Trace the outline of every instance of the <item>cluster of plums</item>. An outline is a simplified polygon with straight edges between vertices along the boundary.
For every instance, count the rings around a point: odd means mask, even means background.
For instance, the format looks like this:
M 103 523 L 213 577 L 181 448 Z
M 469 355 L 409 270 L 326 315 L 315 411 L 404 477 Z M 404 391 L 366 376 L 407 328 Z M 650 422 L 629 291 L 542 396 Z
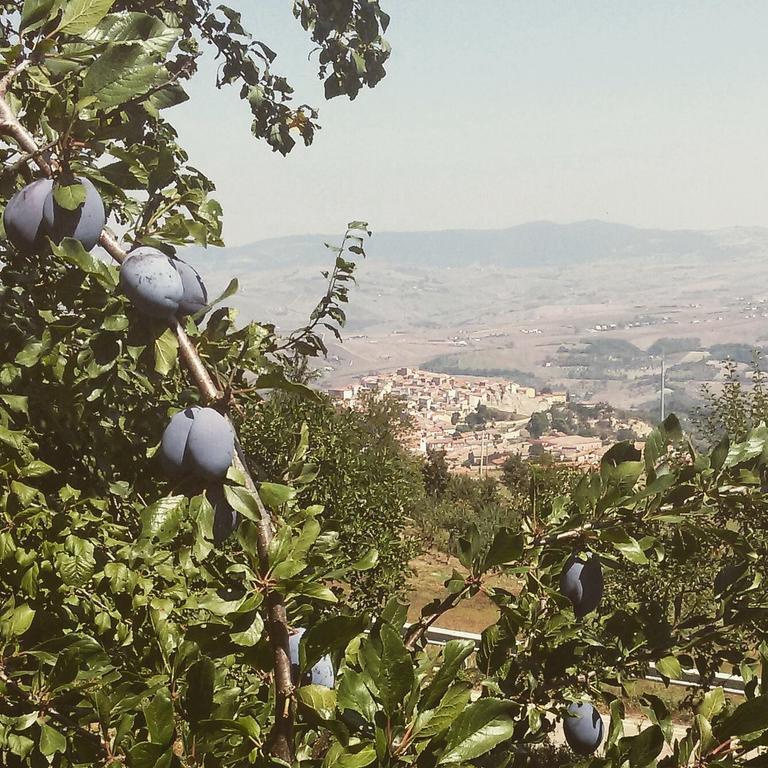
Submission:
M 6 206 L 3 216 L 4 227 L 8 238 L 21 253 L 41 252 L 45 247 L 47 237 L 57 244 L 67 237 L 78 240 L 87 251 L 92 250 L 98 242 L 106 221 L 105 206 L 93 183 L 85 177 L 74 177 L 70 183 L 82 185 L 86 199 L 73 211 L 59 205 L 54 195 L 54 180 L 42 179 L 31 182 L 13 196 Z M 124 292 L 140 312 L 151 317 L 169 319 L 174 316 L 195 314 L 206 307 L 208 300 L 207 291 L 199 274 L 189 265 L 177 258 L 172 258 L 155 248 L 143 246 L 132 250 L 120 269 L 120 282 Z
M 596 609 L 602 597 L 604 585 L 601 564 L 597 554 L 593 553 L 585 558 L 578 554 L 573 554 L 566 562 L 560 577 L 560 592 L 571 601 L 576 616 L 581 618 Z M 592 754 L 602 742 L 604 728 L 602 718 L 593 705 L 587 702 L 573 702 L 567 709 L 568 714 L 563 723 L 564 734 L 567 742 L 573 751 L 581 755 Z
M 171 258 L 155 248 L 147 247 L 139 247 L 130 252 L 120 269 L 120 282 L 124 292 L 128 296 L 139 311 L 149 316 L 162 319 L 168 319 L 176 315 L 187 315 L 194 314 L 204 309 L 208 302 L 207 292 L 200 275 L 188 264 L 177 258 Z
M 57 243 L 69 237 L 80 241 L 86 250 L 91 250 L 97 243 L 106 222 L 106 213 L 101 197 L 91 181 L 78 176 L 73 183 L 82 185 L 85 191 L 85 200 L 74 210 L 69 210 L 59 205 L 54 196 L 54 182 L 50 179 L 37 180 L 27 185 L 10 199 L 3 214 L 3 222 L 8 239 L 23 253 L 35 252 L 44 248 L 46 237 Z
M 214 540 L 220 542 L 227 538 L 237 526 L 238 518 L 237 513 L 227 501 L 221 484 L 233 461 L 235 449 L 235 435 L 229 420 L 213 408 L 193 406 L 176 413 L 165 428 L 160 445 L 160 458 L 165 471 L 174 479 L 190 476 L 209 484 L 206 495 L 214 510 Z

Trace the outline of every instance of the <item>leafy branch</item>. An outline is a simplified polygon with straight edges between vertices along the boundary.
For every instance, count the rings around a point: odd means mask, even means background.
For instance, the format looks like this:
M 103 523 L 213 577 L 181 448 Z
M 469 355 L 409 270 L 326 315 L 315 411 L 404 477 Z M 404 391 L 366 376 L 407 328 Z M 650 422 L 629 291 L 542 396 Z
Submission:
M 287 362 L 294 362 L 296 358 L 317 357 L 328 353 L 320 328 L 328 329 L 338 341 L 342 339 L 340 330 L 346 324 L 346 314 L 341 305 L 348 303 L 349 291 L 349 283 L 355 283 L 354 273 L 356 268 L 356 262 L 343 257 L 347 253 L 365 258 L 364 238 L 371 235 L 366 222 L 354 221 L 349 223 L 340 247 L 326 243 L 325 247 L 335 254 L 334 268 L 330 271 L 323 271 L 322 275 L 328 282 L 326 291 L 310 315 L 309 323 L 305 326 L 295 330 L 283 341 L 275 344 L 269 351 Z
M 284 760 L 290 760 L 293 752 L 293 712 L 290 702 L 293 690 L 288 642 L 288 628 L 283 597 L 273 589 L 266 597 L 269 632 L 274 659 L 276 690 L 276 716 L 272 742 L 274 754 Z M 43 173 L 50 176 L 53 170 L 43 157 L 39 146 L 15 115 L 7 100 L 7 93 L 13 78 L 28 66 L 28 59 L 10 70 L 0 81 L 0 132 L 12 136 Z M 177 338 L 179 356 L 205 403 L 219 401 L 222 395 L 188 335 L 179 321 L 174 318 L 169 323 Z M 258 508 L 260 517 L 257 526 L 257 550 L 262 569 L 267 572 L 269 565 L 269 547 L 273 534 L 271 516 L 261 500 L 238 444 L 234 465 L 241 473 Z M 98 242 L 118 264 L 123 263 L 128 254 L 105 228 Z

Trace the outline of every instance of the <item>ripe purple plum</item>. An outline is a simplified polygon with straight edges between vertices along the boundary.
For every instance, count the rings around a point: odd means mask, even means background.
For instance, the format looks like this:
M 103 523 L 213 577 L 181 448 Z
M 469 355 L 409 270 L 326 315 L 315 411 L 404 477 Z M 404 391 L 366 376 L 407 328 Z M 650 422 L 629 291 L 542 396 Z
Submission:
M 53 182 L 49 179 L 40 179 L 29 184 L 19 191 L 15 193 L 6 206 L 3 215 L 3 223 L 7 237 L 21 253 L 33 253 L 40 250 L 44 246 L 46 231 L 43 219 L 43 208 L 46 200 L 53 188 Z
M 566 563 L 560 576 L 560 592 L 570 599 L 577 617 L 581 618 L 596 609 L 602 597 L 603 591 L 603 580 L 601 564 L 598 556 L 593 553 L 584 560 L 577 555 L 573 555 Z
M 604 728 L 602 719 L 599 713 L 592 704 L 585 702 L 572 702 L 567 709 L 568 714 L 563 721 L 564 734 L 568 744 L 574 752 L 580 755 L 588 755 L 594 753 L 602 742 Z
M 164 469 L 169 475 L 177 477 L 187 472 L 188 463 L 185 459 L 186 450 L 189 433 L 196 415 L 201 409 L 195 406 L 182 410 L 174 415 L 164 431 L 161 442 L 160 455 Z
M 149 316 L 167 320 L 176 314 L 184 297 L 184 289 L 182 280 L 171 259 L 160 251 L 150 247 L 139 247 L 131 252 L 120 268 L 120 283 L 123 290 L 139 311 Z
M 293 675 L 295 684 L 300 685 L 313 684 L 333 688 L 335 681 L 335 674 L 330 656 L 326 655 L 314 664 L 310 670 L 306 671 L 299 681 L 299 655 L 300 641 L 306 630 L 302 628 L 297 628 L 294 633 L 289 636 L 289 649 Z
M 228 420 L 217 411 L 211 408 L 202 408 L 195 415 L 192 426 L 189 432 L 186 449 L 186 455 L 193 471 L 205 478 L 212 480 L 223 479 L 232 463 L 234 455 L 234 433 Z
M 173 259 L 172 263 L 181 278 L 183 287 L 183 298 L 179 305 L 179 314 L 184 315 L 188 315 L 195 314 L 205 308 L 208 302 L 208 298 L 207 291 L 201 277 L 195 269 L 185 262 L 179 259 Z
M 65 238 L 73 238 L 79 241 L 88 252 L 96 245 L 106 222 L 106 213 L 102 199 L 92 182 L 88 179 L 83 177 L 76 177 L 72 183 L 83 185 L 86 194 L 85 201 L 73 210 L 69 210 L 59 205 L 54 196 L 54 189 L 51 189 L 44 202 L 43 209 L 43 218 L 47 233 L 54 242 L 58 243 Z

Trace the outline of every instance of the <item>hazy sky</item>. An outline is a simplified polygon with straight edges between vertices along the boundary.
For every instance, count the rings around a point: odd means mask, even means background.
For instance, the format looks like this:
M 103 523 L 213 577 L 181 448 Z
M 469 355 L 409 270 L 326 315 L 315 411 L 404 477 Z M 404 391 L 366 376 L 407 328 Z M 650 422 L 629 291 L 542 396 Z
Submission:
M 291 0 L 231 0 L 257 36 L 279 52 L 273 69 L 290 76 L 298 100 L 319 106 L 322 129 L 309 149 L 298 147 L 285 159 L 251 137 L 249 113 L 233 88 L 215 92 L 210 63 L 190 86 L 192 101 L 167 114 L 177 123 L 193 162 L 215 180 L 225 212 L 225 238 L 232 245 L 284 234 L 339 231 L 349 219 L 366 218 L 375 230 L 499 228 L 542 218 L 562 222 L 591 218 L 664 228 L 707 228 L 768 223 L 768 2 L 684 0 L 380 0 L 393 19 L 387 37 L 393 48 L 386 77 L 375 89 L 362 92 L 354 102 L 339 99 L 324 103 L 315 60 L 307 61 L 309 41 L 290 13 Z

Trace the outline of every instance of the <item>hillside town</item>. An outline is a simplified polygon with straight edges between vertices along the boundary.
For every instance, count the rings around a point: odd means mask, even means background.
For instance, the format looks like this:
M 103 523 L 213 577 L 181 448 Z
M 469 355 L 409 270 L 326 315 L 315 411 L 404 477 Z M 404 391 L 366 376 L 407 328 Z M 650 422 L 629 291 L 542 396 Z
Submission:
M 510 455 L 537 456 L 547 454 L 556 461 L 585 466 L 597 464 L 610 443 L 617 435 L 633 439 L 639 447 L 651 427 L 641 420 L 620 415 L 603 403 L 579 403 L 580 420 L 578 432 L 557 415 L 570 409 L 568 392 L 539 391 L 506 379 L 459 376 L 432 372 L 414 368 L 399 368 L 395 371 L 360 376 L 355 383 L 342 387 L 329 389 L 328 394 L 342 407 L 357 408 L 369 396 L 398 398 L 402 401 L 414 427 L 403 441 L 407 448 L 420 456 L 432 451 L 443 451 L 450 470 L 459 473 L 487 473 L 499 468 Z

